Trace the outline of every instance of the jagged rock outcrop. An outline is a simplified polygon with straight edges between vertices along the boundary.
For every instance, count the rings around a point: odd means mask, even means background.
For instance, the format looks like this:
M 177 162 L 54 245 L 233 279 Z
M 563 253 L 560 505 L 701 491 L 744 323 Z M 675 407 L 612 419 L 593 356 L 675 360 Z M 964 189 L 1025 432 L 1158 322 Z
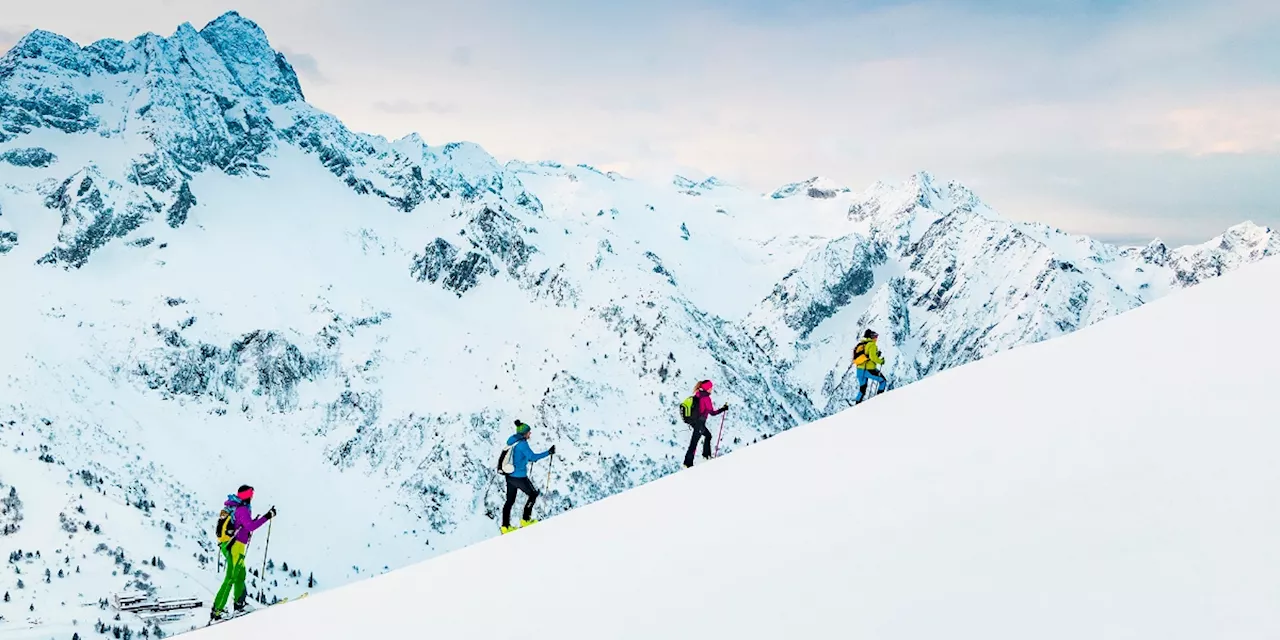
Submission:
M 57 156 L 44 148 L 36 147 L 12 149 L 0 153 L 0 163 L 6 163 L 18 167 L 44 168 L 49 166 L 57 161 Z
M 850 193 L 851 190 L 827 178 L 816 176 L 807 180 L 782 186 L 771 193 L 770 197 L 776 199 L 783 199 L 798 196 L 822 200 L 835 198 L 840 195 Z
M 61 214 L 62 222 L 57 245 L 41 259 L 42 263 L 61 264 L 78 268 L 87 263 L 93 251 L 103 246 L 113 239 L 125 237 L 145 224 L 161 211 L 162 206 L 147 193 L 133 190 L 105 177 L 97 166 L 89 166 L 66 179 L 61 185 L 44 203 L 47 207 Z
M 1158 239 L 1140 249 L 1126 249 L 1124 255 L 1136 257 L 1149 264 L 1160 267 L 1167 267 L 1173 270 L 1175 283 L 1180 286 L 1190 286 L 1220 275 L 1260 259 L 1280 254 L 1280 235 L 1269 228 L 1246 222 L 1229 228 L 1223 235 L 1203 244 L 1171 249 Z

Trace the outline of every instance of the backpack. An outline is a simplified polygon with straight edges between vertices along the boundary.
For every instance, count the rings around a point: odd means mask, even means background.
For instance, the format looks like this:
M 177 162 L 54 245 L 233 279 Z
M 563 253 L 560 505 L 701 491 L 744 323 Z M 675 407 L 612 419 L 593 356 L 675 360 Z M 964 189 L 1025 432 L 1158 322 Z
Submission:
M 215 529 L 215 533 L 219 545 L 231 541 L 237 532 L 238 528 L 235 523 L 234 518 L 234 512 L 236 507 L 224 507 L 219 513 Z
M 500 453 L 496 467 L 499 473 L 503 475 L 509 475 L 515 471 L 514 462 L 514 448 L 518 442 L 504 446 Z
M 687 424 L 691 424 L 693 420 L 694 406 L 695 399 L 693 396 L 689 396 L 680 403 L 680 412 L 682 420 Z
M 869 341 L 867 340 L 861 340 L 856 346 L 853 353 L 853 362 L 855 366 L 860 366 L 868 362 L 869 359 L 866 353 L 866 347 Z

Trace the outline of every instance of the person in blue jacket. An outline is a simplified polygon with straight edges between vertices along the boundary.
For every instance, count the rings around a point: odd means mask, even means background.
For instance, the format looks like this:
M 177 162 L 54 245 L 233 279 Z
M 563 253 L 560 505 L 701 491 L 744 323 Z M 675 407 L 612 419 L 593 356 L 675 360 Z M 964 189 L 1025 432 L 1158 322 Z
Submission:
M 521 522 L 522 527 L 537 523 L 532 518 L 534 504 L 540 494 L 527 476 L 527 465 L 554 454 L 556 449 L 554 445 L 547 450 L 540 453 L 534 453 L 528 443 L 531 432 L 531 427 L 519 420 L 515 420 L 516 433 L 508 438 L 507 446 L 511 451 L 513 470 L 506 475 L 506 499 L 502 514 L 501 533 L 505 534 L 515 530 L 510 524 L 511 512 L 517 496 L 517 491 L 524 493 L 527 497 Z

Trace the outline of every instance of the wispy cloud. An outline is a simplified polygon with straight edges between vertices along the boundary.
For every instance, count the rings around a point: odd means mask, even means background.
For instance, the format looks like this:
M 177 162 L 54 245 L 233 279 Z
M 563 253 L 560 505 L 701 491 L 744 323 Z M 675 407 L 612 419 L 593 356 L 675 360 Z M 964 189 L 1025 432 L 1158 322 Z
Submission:
M 374 103 L 374 109 L 383 113 L 404 115 L 429 113 L 438 114 L 448 114 L 454 112 L 458 109 L 455 105 L 433 101 L 418 102 L 401 99 L 393 101 L 379 101 Z
M 281 47 L 279 52 L 283 53 L 298 74 L 304 78 L 314 83 L 324 84 L 330 81 L 328 77 L 321 71 L 319 63 L 315 56 L 308 53 L 293 51 L 287 48 Z
M 1266 92 L 1225 95 L 1213 103 L 1175 109 L 1166 114 L 1163 124 L 1163 141 L 1167 149 L 1200 155 L 1215 154 L 1280 154 L 1280 90 Z

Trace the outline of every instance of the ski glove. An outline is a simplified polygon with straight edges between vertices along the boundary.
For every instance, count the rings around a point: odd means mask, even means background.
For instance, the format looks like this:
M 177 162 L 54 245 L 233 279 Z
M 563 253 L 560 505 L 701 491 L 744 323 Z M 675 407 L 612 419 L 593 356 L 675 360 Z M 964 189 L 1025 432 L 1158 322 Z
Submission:
M 548 453 L 549 455 L 553 455 L 556 453 L 556 449 L 555 445 L 553 445 L 549 448 Z
M 722 412 L 728 410 L 729 406 L 726 402 L 722 407 L 721 410 Z
M 265 515 L 267 520 L 273 519 L 276 515 L 276 509 L 274 506 L 269 509 Z

